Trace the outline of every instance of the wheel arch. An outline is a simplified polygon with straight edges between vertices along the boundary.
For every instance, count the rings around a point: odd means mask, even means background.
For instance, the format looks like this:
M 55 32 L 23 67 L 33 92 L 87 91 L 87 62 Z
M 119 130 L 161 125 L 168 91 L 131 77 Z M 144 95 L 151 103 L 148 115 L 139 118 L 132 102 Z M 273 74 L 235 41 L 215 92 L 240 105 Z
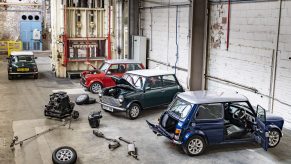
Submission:
M 131 101 L 127 104 L 126 109 L 127 109 L 134 103 L 138 104 L 141 108 L 142 110 L 143 108 L 141 104 L 138 100 L 134 100 L 132 101 Z
M 272 125 L 268 125 L 269 132 L 271 130 L 276 130 L 280 133 L 280 137 L 284 136 L 283 135 L 281 130 L 278 126 L 271 124 Z
M 90 81 L 89 86 L 90 88 L 92 85 L 92 84 L 97 82 L 101 84 L 102 87 L 104 87 L 104 86 L 103 82 L 99 79 L 94 79 Z
M 192 131 L 187 132 L 185 136 L 183 137 L 182 144 L 186 143 L 188 139 L 196 135 L 202 137 L 207 145 L 208 145 L 208 139 L 204 132 L 200 130 L 195 130 L 194 132 Z

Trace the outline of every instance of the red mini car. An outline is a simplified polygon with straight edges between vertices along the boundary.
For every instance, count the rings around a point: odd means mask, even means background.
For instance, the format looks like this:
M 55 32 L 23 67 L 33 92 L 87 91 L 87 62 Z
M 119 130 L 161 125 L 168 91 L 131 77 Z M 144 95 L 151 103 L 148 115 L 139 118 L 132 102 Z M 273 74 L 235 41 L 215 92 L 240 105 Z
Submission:
M 98 93 L 99 90 L 105 87 L 111 87 L 116 85 L 115 83 L 110 76 L 115 76 L 122 77 L 125 72 L 135 70 L 144 69 L 143 63 L 132 60 L 109 60 L 107 61 L 106 61 L 101 65 L 99 69 L 96 69 L 92 64 L 91 66 L 95 69 L 91 70 L 82 72 L 80 82 L 83 87 L 87 88 L 90 92 L 94 93 Z

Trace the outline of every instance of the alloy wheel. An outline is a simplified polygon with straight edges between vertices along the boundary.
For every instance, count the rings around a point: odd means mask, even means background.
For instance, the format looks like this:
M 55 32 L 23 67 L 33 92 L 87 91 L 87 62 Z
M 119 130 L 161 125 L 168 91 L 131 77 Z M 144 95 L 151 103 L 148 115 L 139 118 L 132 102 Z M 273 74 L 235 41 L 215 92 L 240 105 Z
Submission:
M 71 150 L 67 149 L 61 149 L 59 150 L 58 150 L 56 154 L 56 158 L 60 161 L 68 161 L 72 159 L 73 157 L 73 152 Z
M 92 90 L 95 94 L 96 93 L 103 88 L 101 86 L 99 83 L 94 83 L 92 86 Z
M 138 106 L 133 106 L 131 109 L 130 113 L 131 117 L 136 118 L 139 114 L 140 111 Z
M 269 132 L 269 145 L 272 147 L 276 146 L 278 143 L 280 139 L 280 135 L 278 131 L 277 130 L 273 130 Z
M 194 138 L 196 139 L 192 139 L 189 143 L 188 146 L 188 150 L 191 154 L 195 155 L 199 154 L 203 149 L 203 145 L 204 146 L 202 141 L 198 138 Z

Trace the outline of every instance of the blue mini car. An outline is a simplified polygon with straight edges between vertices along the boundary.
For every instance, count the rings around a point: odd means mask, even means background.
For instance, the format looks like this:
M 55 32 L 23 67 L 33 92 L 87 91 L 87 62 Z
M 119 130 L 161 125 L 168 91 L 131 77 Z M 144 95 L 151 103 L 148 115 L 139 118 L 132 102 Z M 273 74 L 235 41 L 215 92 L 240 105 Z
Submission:
M 284 122 L 283 118 L 276 116 L 266 115 L 266 111 L 261 106 L 257 106 L 255 111 L 246 97 L 238 94 L 221 93 L 206 91 L 188 91 L 190 92 L 179 93 L 177 96 L 169 106 L 167 111 L 163 113 L 159 120 L 159 124 L 155 125 L 147 121 L 147 123 L 154 133 L 158 135 L 162 135 L 168 138 L 177 144 L 181 145 L 185 153 L 191 156 L 201 155 L 208 145 L 253 142 L 259 143 L 265 150 L 277 146 L 282 136 L 282 130 Z

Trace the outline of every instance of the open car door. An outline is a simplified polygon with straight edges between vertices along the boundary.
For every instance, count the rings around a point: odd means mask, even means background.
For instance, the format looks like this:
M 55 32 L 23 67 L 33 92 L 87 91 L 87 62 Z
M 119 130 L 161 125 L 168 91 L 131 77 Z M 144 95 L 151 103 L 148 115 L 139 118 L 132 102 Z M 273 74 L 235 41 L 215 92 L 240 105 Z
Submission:
M 256 117 L 256 121 L 257 125 L 255 134 L 256 136 L 256 140 L 260 145 L 261 143 L 262 148 L 267 151 L 267 150 L 269 146 L 269 130 L 265 123 L 266 123 L 266 113 L 265 109 L 258 105 L 257 108 Z

